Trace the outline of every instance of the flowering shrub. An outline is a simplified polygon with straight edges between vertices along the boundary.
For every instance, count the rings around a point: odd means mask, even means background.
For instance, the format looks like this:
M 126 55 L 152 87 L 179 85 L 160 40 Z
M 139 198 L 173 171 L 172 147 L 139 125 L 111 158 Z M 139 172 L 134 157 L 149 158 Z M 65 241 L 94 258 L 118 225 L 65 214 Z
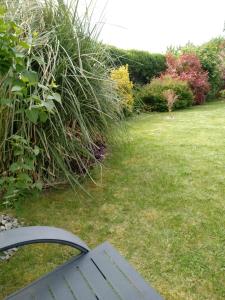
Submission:
M 124 66 L 122 66 L 118 68 L 111 71 L 111 79 L 115 82 L 117 91 L 120 98 L 122 102 L 122 108 L 126 114 L 127 112 L 132 112 L 133 108 L 134 101 L 132 89 L 133 89 L 133 84 L 129 77 L 128 65 Z
M 210 86 L 208 80 L 208 72 L 203 70 L 200 61 L 197 56 L 193 53 L 189 54 L 186 53 L 182 54 L 178 57 L 176 57 L 169 53 L 166 58 L 167 60 L 167 64 L 168 68 L 166 72 L 162 77 L 166 75 L 170 75 L 171 77 L 179 79 L 185 81 L 187 81 L 194 94 L 196 104 L 202 104 L 205 100 L 205 98 L 210 89 Z
M 146 105 L 146 109 L 153 111 L 168 111 L 168 103 L 165 92 L 169 90 L 173 94 L 176 99 L 173 104 L 173 109 L 179 109 L 187 107 L 192 105 L 194 97 L 192 92 L 187 82 L 173 77 L 168 75 L 158 78 L 152 80 L 150 84 L 145 85 L 142 90 L 139 94 L 139 96 L 144 104 Z
M 200 61 L 203 69 L 208 72 L 208 80 L 210 84 L 210 90 L 206 98 L 213 98 L 217 96 L 219 91 L 224 87 L 225 73 L 225 39 L 222 37 L 217 37 L 199 46 L 196 46 L 188 42 L 185 46 L 176 48 L 170 47 L 168 52 L 172 53 L 177 57 L 185 53 L 187 54 L 194 53 L 196 54 Z

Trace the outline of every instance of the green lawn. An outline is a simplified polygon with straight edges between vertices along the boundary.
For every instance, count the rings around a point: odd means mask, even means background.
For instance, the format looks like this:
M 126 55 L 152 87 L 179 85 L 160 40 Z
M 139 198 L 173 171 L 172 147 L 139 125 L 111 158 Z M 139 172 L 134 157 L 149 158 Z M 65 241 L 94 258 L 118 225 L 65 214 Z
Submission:
M 42 197 L 26 200 L 13 211 L 8 211 L 29 225 L 52 225 L 65 228 L 80 236 L 92 247 L 106 240 L 110 241 L 167 300 L 214 300 L 225 299 L 225 102 L 216 102 L 173 113 L 175 118 L 169 118 L 167 113 L 143 114 L 127 122 L 127 130 L 113 144 L 104 163 L 101 177 L 96 169 L 94 175 L 97 185 L 87 179 L 85 185 L 93 198 L 80 192 L 76 194 L 69 189 L 45 193 Z M 72 254 L 71 250 L 66 247 L 40 245 L 23 248 L 8 263 L 0 263 L 0 299 L 49 270 Z

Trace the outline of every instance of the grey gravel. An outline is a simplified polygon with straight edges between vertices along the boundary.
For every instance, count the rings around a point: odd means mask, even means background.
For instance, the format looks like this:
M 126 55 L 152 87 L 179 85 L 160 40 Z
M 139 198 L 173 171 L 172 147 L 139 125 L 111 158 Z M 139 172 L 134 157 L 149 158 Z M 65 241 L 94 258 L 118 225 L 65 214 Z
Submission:
M 0 233 L 1 231 L 10 230 L 14 228 L 17 228 L 22 226 L 22 223 L 19 223 L 17 219 L 11 216 L 4 214 L 2 215 L 0 215 Z M 9 260 L 16 252 L 19 249 L 15 248 L 13 248 L 6 251 L 0 252 L 0 260 L 5 261 Z

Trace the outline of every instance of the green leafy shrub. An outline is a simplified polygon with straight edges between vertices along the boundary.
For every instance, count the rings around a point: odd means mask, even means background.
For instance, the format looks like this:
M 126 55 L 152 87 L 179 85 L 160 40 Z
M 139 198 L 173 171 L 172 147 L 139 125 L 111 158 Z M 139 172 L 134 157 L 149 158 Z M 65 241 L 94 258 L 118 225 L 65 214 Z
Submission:
M 158 76 L 166 70 L 166 60 L 164 55 L 160 54 L 152 54 L 146 51 L 132 50 L 125 50 L 116 48 L 116 47 L 109 46 L 107 48 L 113 63 L 115 66 L 119 66 L 128 64 L 129 68 L 130 78 L 134 84 L 139 84 L 143 85 L 149 82 L 153 78 Z
M 167 101 L 165 95 L 165 91 L 170 90 L 175 92 L 177 99 L 173 106 L 173 109 L 179 109 L 187 107 L 192 105 L 194 98 L 193 94 L 187 83 L 187 82 L 178 79 L 174 79 L 169 76 L 163 76 L 165 77 L 153 79 L 150 84 L 145 85 L 141 91 L 139 95 L 146 106 L 149 110 L 154 111 L 167 111 Z

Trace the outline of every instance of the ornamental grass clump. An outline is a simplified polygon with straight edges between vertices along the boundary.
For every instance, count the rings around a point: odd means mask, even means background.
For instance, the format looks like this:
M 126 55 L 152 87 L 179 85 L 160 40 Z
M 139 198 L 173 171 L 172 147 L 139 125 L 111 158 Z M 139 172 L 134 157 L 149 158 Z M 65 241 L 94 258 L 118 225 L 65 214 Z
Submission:
M 31 186 L 37 182 L 39 187 L 53 185 L 63 182 L 69 182 L 73 185 L 79 184 L 78 177 L 80 173 L 89 174 L 89 165 L 96 161 L 95 153 L 99 146 L 104 143 L 107 130 L 112 122 L 119 118 L 120 110 L 116 92 L 109 77 L 108 63 L 109 59 L 107 52 L 98 40 L 99 29 L 91 23 L 88 9 L 81 18 L 79 14 L 79 1 L 75 0 L 66 4 L 61 0 L 56 1 L 46 0 L 23 0 L 13 1 L 1 0 L 7 12 L 1 15 L 1 21 L 14 27 L 0 36 L 2 42 L 11 32 L 16 39 L 15 46 L 10 42 L 7 47 L 0 48 L 0 55 L 5 56 L 4 51 L 8 46 L 9 53 L 9 63 L 4 75 L 0 74 L 0 153 L 1 157 L 0 166 L 0 172 L 2 188 L 1 192 L 7 196 L 8 182 L 18 181 L 18 177 L 21 172 L 26 185 Z M 25 152 L 31 165 L 24 164 L 23 156 Z M 11 166 L 19 161 L 19 165 L 16 169 Z M 13 191 L 14 199 L 19 194 Z M 20 152 L 14 150 L 22 147 Z M 15 61 L 19 62 L 15 69 Z M 16 147 L 11 146 L 16 143 Z

